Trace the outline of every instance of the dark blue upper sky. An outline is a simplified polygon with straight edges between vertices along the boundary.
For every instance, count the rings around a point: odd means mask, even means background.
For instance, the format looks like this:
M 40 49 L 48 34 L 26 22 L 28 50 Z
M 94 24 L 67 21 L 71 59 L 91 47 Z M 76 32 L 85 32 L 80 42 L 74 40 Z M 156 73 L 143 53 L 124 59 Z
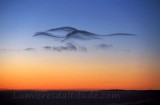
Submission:
M 42 41 L 36 40 L 31 36 L 38 31 L 43 31 L 48 29 L 53 28 L 64 26 L 71 26 L 77 28 L 83 29 L 88 31 L 100 34 L 107 34 L 111 33 L 120 32 L 133 33 L 139 35 L 135 43 L 131 43 L 134 44 L 140 43 L 145 47 L 149 46 L 144 44 L 149 44 L 157 45 L 158 41 L 154 40 L 159 38 L 160 29 L 159 31 L 160 23 L 160 4 L 159 0 L 0 0 L 0 48 L 13 48 L 36 47 L 35 43 L 47 43 Z M 107 43 L 120 43 L 127 46 L 131 42 L 126 40 L 124 37 L 119 39 L 114 37 L 109 39 Z M 125 43 L 122 42 L 125 41 Z

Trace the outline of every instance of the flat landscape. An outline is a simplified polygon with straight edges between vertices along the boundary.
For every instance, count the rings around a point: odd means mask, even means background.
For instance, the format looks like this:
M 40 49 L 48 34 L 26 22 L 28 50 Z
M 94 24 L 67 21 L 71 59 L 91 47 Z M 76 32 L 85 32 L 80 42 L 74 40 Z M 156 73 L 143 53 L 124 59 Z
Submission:
M 158 90 L 109 90 L 89 91 L 60 91 L 56 90 L 52 91 L 47 91 L 23 90 L 15 90 L 17 91 L 11 90 L 6 90 L 2 91 L 1 89 L 0 93 L 1 105 L 160 105 L 160 91 Z

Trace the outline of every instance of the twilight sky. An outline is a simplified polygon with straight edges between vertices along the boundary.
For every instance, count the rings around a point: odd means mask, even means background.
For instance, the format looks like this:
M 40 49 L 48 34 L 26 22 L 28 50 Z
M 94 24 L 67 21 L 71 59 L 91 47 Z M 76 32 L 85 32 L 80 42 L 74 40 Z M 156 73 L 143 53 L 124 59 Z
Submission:
M 0 83 L 0 88 L 15 89 L 102 89 L 106 88 L 108 89 L 112 88 L 133 89 L 160 89 L 160 84 L 158 83 L 160 71 L 159 72 L 160 67 L 158 66 L 160 47 L 160 29 L 159 31 L 160 23 L 160 2 L 157 0 L 0 0 L 0 64 Z M 44 51 L 43 46 L 49 46 L 53 47 L 62 46 L 66 46 L 65 44 L 56 41 L 48 37 L 33 37 L 34 33 L 40 31 L 44 31 L 53 28 L 61 27 L 64 26 L 69 26 L 99 34 L 103 34 L 120 33 L 118 32 L 135 34 L 138 36 L 118 36 L 108 37 L 102 40 L 80 41 L 74 41 L 79 45 L 86 48 L 87 52 L 71 51 L 58 52 L 56 51 Z M 25 48 L 33 48 L 37 51 L 26 52 Z M 106 45 L 111 47 L 102 48 L 96 47 L 100 45 Z M 5 50 L 9 48 L 9 52 Z

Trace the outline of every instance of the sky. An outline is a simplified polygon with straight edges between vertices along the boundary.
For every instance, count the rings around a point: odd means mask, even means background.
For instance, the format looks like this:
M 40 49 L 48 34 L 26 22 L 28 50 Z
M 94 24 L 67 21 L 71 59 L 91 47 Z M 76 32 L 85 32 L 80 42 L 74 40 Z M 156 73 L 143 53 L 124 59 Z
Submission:
M 160 72 L 159 62 L 160 42 L 160 29 L 159 31 L 160 23 L 160 2 L 157 0 L 0 0 L 0 75 L 0 88 L 5 89 L 116 89 L 160 89 L 160 84 L 158 83 Z M 135 36 L 118 36 L 108 37 L 101 40 L 81 41 L 77 40 L 73 41 L 78 45 L 86 49 L 84 52 L 77 49 L 74 51 L 47 51 L 42 47 L 47 46 L 56 47 L 63 46 L 67 47 L 66 43 L 59 42 L 47 37 L 32 37 L 35 33 L 58 27 L 62 27 L 64 26 L 68 26 L 102 35 L 116 33 L 128 33 L 137 35 Z M 29 48 L 33 48 L 32 51 L 25 50 Z M 100 46 L 105 44 L 105 48 Z

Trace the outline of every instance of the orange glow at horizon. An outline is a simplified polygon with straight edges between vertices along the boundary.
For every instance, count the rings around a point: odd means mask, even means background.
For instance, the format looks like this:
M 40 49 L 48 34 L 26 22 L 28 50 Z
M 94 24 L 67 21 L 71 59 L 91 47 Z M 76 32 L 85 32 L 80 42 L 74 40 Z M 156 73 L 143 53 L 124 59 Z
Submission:
M 142 64 L 145 64 L 141 61 L 137 61 L 137 58 L 131 57 L 126 55 L 127 59 L 124 59 L 124 57 L 118 55 L 116 56 L 112 54 L 108 54 L 108 56 L 103 56 L 103 54 L 98 55 L 85 53 L 77 53 L 79 52 L 71 53 L 70 52 L 64 53 L 59 53 L 54 52 L 54 54 L 49 52 L 41 52 L 43 53 L 37 52 L 14 52 L 11 54 L 9 53 L 5 54 L 3 65 L 0 68 L 0 89 L 45 89 L 67 90 L 73 89 L 77 90 L 78 89 L 160 89 L 160 85 L 158 82 L 159 78 L 158 76 L 159 72 L 157 71 L 154 72 L 146 66 Z

